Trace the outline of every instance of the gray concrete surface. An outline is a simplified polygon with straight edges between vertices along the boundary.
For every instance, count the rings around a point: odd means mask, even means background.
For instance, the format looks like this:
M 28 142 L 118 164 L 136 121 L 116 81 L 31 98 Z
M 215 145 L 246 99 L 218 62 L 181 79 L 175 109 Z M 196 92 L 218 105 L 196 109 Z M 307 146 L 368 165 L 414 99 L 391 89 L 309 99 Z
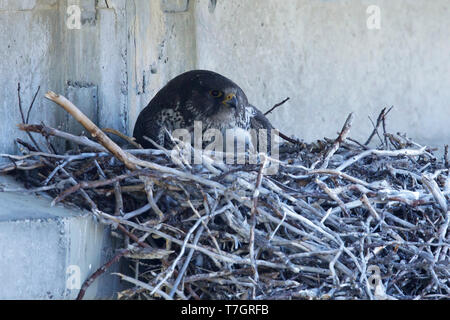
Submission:
M 248 0 L 152 0 L 26 0 L 14 1 L 0 0 L 0 41 L 2 45 L 0 71 L 0 151 L 16 152 L 12 137 L 25 137 L 17 131 L 15 124 L 21 120 L 17 106 L 17 82 L 22 82 L 23 105 L 27 106 L 39 84 L 42 90 L 31 117 L 34 122 L 44 121 L 50 125 L 65 127 L 67 123 L 65 113 L 41 97 L 48 89 L 77 97 L 79 106 L 92 111 L 101 127 L 111 127 L 130 134 L 140 111 L 166 82 L 179 73 L 195 68 L 212 69 L 227 75 L 244 88 L 252 102 L 264 110 L 288 96 L 292 99 L 269 117 L 282 131 L 310 141 L 327 136 L 334 136 L 350 111 L 356 112 L 356 123 L 352 131 L 354 137 L 364 140 L 371 127 L 368 116 L 375 118 L 382 107 L 395 105 L 389 119 L 389 126 L 392 130 L 405 132 L 422 143 L 440 147 L 450 141 L 450 89 L 450 43 L 447 39 L 450 28 L 450 5 L 447 0 L 396 0 L 337 0 L 333 1 L 299 0 Z M 70 29 L 67 25 L 67 7 L 74 4 L 81 7 L 81 29 Z M 371 15 L 365 11 L 371 4 L 380 8 L 380 29 L 369 29 L 366 24 Z M 97 88 L 97 96 L 86 95 L 86 88 Z
M 110 127 L 130 134 L 139 112 L 165 83 L 178 74 L 196 68 L 211 69 L 230 77 L 246 91 L 250 101 L 264 111 L 288 96 L 292 100 L 268 117 L 283 133 L 294 134 L 306 141 L 335 136 L 350 111 L 355 112 L 356 118 L 350 135 L 364 142 L 372 128 L 367 116 L 375 119 L 382 107 L 395 106 L 388 119 L 388 130 L 406 132 L 420 143 L 441 148 L 450 142 L 450 42 L 448 38 L 450 27 L 450 2 L 443 0 L 208 0 L 0 0 L 0 153 L 17 153 L 14 138 L 28 139 L 15 126 L 21 121 L 17 100 L 17 82 L 22 84 L 21 94 L 25 111 L 39 85 L 41 89 L 29 122 L 65 128 L 78 134 L 84 131 L 55 105 L 44 99 L 43 95 L 49 90 L 64 94 L 72 99 L 102 127 Z M 103 249 L 102 228 L 92 223 L 87 216 L 67 217 L 72 213 L 65 211 L 64 217 L 50 218 L 60 209 L 50 209 L 38 199 L 0 194 L 0 202 L 19 206 L 13 210 L 2 209 L 0 228 L 0 282 L 9 286 L 0 288 L 0 297 L 71 297 L 72 293 L 64 291 L 65 269 L 70 263 L 81 264 L 84 276 L 94 256 L 99 257 Z M 370 29 L 367 25 L 373 14 L 366 11 L 372 4 L 380 9 L 380 28 Z M 74 16 L 66 10 L 73 5 L 80 7 L 79 29 L 69 23 Z M 25 212 L 32 213 L 33 219 L 19 218 Z M 47 285 L 50 293 L 40 290 Z M 91 237 L 97 237 L 92 248 Z M 65 143 L 54 141 L 62 148 Z M 26 258 L 28 265 L 19 264 Z M 39 207 L 38 214 L 33 213 Z
M 450 142 L 450 43 L 448 36 L 450 29 L 450 2 L 446 0 L 335 0 L 331 1 L 305 0 L 218 1 L 213 13 L 209 6 L 210 0 L 195 1 L 195 13 L 197 40 L 197 67 L 216 70 L 230 77 L 242 86 L 254 104 L 265 110 L 287 97 L 292 99 L 269 117 L 277 127 L 289 134 L 294 134 L 309 141 L 324 137 L 334 137 L 351 111 L 356 112 L 355 124 L 350 135 L 365 142 L 372 127 L 367 116 L 375 120 L 380 110 L 387 106 L 395 106 L 388 119 L 388 129 L 404 132 L 421 143 L 441 147 Z M 368 29 L 367 20 L 373 15 L 365 12 L 371 4 L 380 8 L 380 29 Z
M 90 275 L 113 256 L 117 242 L 111 238 L 109 230 L 95 221 L 88 213 L 60 206 L 50 207 L 50 200 L 42 197 L 25 194 L 0 192 L 0 299 L 75 299 L 79 291 L 79 286 Z M 118 277 L 110 275 L 111 272 L 119 270 L 120 265 L 116 265 L 91 285 L 86 294 L 86 299 L 111 299 L 121 287 Z M 0 187 L 16 188 L 21 186 L 8 178 L 0 175 Z

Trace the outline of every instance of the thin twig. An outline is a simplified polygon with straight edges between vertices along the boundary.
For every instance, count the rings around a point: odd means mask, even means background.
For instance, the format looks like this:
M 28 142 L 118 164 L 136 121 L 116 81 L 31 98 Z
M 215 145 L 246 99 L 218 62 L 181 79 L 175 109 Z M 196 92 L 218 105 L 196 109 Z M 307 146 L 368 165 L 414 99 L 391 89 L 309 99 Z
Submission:
M 286 103 L 286 102 L 290 100 L 290 98 L 288 97 L 282 101 L 281 102 L 274 105 L 271 109 L 264 113 L 265 117 L 266 116 L 272 112 L 277 108 L 281 106 Z
M 332 146 L 325 156 L 323 162 L 320 169 L 324 169 L 328 167 L 329 162 L 331 158 L 339 148 L 340 146 L 345 140 L 351 128 L 354 119 L 354 115 L 355 114 L 351 113 L 350 114 L 346 120 L 342 129 L 339 135 L 336 139 Z
M 78 300 L 82 300 L 84 298 L 86 291 L 89 287 L 96 279 L 107 271 L 111 266 L 119 261 L 122 257 L 130 252 L 130 250 L 122 250 L 118 253 L 110 260 L 101 267 L 93 274 L 88 278 L 84 282 L 76 299 Z

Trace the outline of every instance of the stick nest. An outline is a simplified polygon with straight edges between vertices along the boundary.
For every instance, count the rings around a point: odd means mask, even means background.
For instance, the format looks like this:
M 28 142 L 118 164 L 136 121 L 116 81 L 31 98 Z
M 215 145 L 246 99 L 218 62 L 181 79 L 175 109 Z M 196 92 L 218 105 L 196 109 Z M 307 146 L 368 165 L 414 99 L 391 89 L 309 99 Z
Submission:
M 42 125 L 21 125 L 22 131 L 40 133 L 48 142 L 43 146 L 33 145 L 17 139 L 23 156 L 4 155 L 12 161 L 0 167 L 0 172 L 10 172 L 23 179 L 29 192 L 44 193 L 53 197 L 53 203 L 62 202 L 89 210 L 100 221 L 111 226 L 114 235 L 123 239 L 123 246 L 108 266 L 122 257 L 130 263 L 131 274 L 117 274 L 124 280 L 132 284 L 132 288 L 118 294 L 120 299 L 440 299 L 450 298 L 449 237 L 449 210 L 450 178 L 447 153 L 439 160 L 429 148 L 423 147 L 403 135 L 380 132 L 387 113 L 384 108 L 367 143 L 363 144 L 347 137 L 353 118 L 351 114 L 337 139 L 325 139 L 312 144 L 285 144 L 280 147 L 279 171 L 274 175 L 265 175 L 263 168 L 266 156 L 257 165 L 228 165 L 203 157 L 204 165 L 190 165 L 173 159 L 165 150 L 122 150 L 134 165 L 126 165 L 111 153 L 108 146 Z M 77 148 L 64 153 L 57 153 L 51 142 L 60 138 L 77 143 Z M 373 149 L 368 147 L 370 140 L 378 135 L 379 145 Z M 94 274 L 84 286 L 84 291 L 95 278 Z M 0 186 L 0 191 L 14 191 L 5 186 Z

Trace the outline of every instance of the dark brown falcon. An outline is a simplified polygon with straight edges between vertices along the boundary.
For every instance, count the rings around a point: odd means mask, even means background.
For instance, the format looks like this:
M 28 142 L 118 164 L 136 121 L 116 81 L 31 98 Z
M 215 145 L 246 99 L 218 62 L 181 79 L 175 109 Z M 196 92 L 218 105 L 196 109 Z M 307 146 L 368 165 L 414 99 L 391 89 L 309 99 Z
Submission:
M 241 128 L 247 131 L 251 129 L 274 129 L 269 121 L 260 110 L 249 104 L 246 95 L 240 87 L 229 79 L 215 72 L 203 70 L 194 70 L 182 74 L 171 80 L 162 88 L 142 111 L 138 117 L 133 134 L 137 142 L 145 148 L 154 148 L 153 144 L 144 138 L 144 135 L 162 146 L 169 147 L 171 143 L 165 129 L 170 132 L 176 129 L 186 129 L 192 133 L 194 121 L 201 121 L 203 130 L 214 128 L 223 132 L 227 129 Z

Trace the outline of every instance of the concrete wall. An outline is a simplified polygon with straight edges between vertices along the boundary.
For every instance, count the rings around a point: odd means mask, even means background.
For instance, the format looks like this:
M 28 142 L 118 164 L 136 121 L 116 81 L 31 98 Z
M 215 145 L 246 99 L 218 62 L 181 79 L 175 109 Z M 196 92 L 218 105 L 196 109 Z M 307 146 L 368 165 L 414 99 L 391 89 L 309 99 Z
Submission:
M 15 137 L 26 138 L 15 126 L 21 121 L 17 102 L 17 83 L 21 82 L 21 93 L 25 112 L 38 86 L 42 88 L 29 121 L 62 127 L 74 133 L 80 133 L 84 130 L 55 105 L 42 98 L 48 90 L 65 94 L 102 127 L 111 127 L 130 134 L 139 112 L 166 82 L 180 73 L 196 68 L 215 70 L 233 79 L 246 91 L 250 101 L 264 111 L 288 96 L 290 101 L 269 117 L 283 133 L 294 134 L 306 141 L 335 136 L 350 111 L 357 113 L 351 136 L 364 141 L 371 129 L 367 116 L 375 118 L 382 107 L 395 105 L 387 126 L 396 131 L 403 131 L 424 144 L 441 147 L 450 141 L 450 40 L 450 3 L 446 0 L 199 0 L 0 0 L 0 153 L 16 153 Z M 76 214 L 72 211 L 50 210 L 49 203 L 27 196 L 0 194 L 0 283 L 0 298 L 73 298 L 77 291 L 66 291 L 67 265 L 81 265 L 83 279 L 107 258 L 103 251 L 112 248 L 112 241 L 89 216 Z M 380 29 L 368 29 L 366 20 L 373 15 L 365 12 L 370 5 L 376 5 L 380 12 Z M 97 284 L 88 292 L 88 297 L 108 297 L 114 286 Z M 67 11 L 72 4 L 81 8 L 80 25 L 76 29 L 69 23 L 73 13 Z M 113 283 L 109 277 L 104 283 Z
M 23 103 L 27 108 L 30 103 L 34 93 L 40 84 L 43 88 L 54 88 L 61 91 L 61 86 L 58 73 L 52 75 L 58 64 L 58 59 L 54 59 L 55 55 L 49 54 L 58 44 L 59 39 L 57 22 L 59 15 L 55 5 L 56 1 L 10 1 L 0 0 L 0 7 L 0 106 L 0 153 L 14 152 L 13 137 L 25 137 L 17 131 L 15 125 L 21 122 L 17 99 L 17 84 L 21 81 Z M 53 124 L 57 122 L 58 115 L 50 105 L 41 99 L 37 99 L 35 106 L 35 110 L 31 116 L 31 121 L 42 121 Z
M 334 136 L 350 111 L 356 112 L 356 123 L 353 130 L 353 137 L 364 140 L 371 127 L 368 116 L 375 118 L 382 107 L 395 105 L 388 124 L 393 130 L 406 131 L 414 138 L 424 143 L 439 146 L 450 142 L 450 108 L 450 42 L 447 37 L 450 26 L 450 3 L 446 0 L 369 0 L 283 0 L 189 0 L 0 0 L 0 97 L 0 151 L 16 152 L 12 137 L 23 136 L 14 126 L 20 121 L 17 105 L 17 82 L 21 81 L 24 106 L 28 105 L 37 86 L 41 84 L 42 90 L 31 118 L 33 122 L 44 121 L 50 125 L 59 125 L 78 133 L 83 130 L 54 105 L 41 98 L 48 89 L 66 94 L 102 127 L 112 127 L 130 134 L 138 114 L 160 87 L 177 74 L 195 68 L 212 69 L 227 75 L 243 87 L 252 103 L 265 110 L 286 97 L 292 99 L 269 117 L 275 125 L 288 134 L 294 134 L 309 141 L 327 136 Z M 74 4 L 82 8 L 81 29 L 67 28 L 67 7 Z M 380 29 L 369 29 L 367 7 L 374 4 L 380 8 Z
M 372 127 L 367 117 L 371 116 L 375 120 L 382 107 L 395 106 L 389 117 L 388 128 L 404 132 L 423 143 L 441 147 L 450 141 L 450 2 L 446 0 L 321 0 L 264 0 L 258 1 L 218 0 L 215 9 L 208 8 L 209 0 L 200 0 L 196 2 L 197 49 L 198 67 L 216 70 L 229 76 L 241 85 L 253 103 L 265 111 L 288 96 L 292 99 L 269 117 L 277 127 L 290 134 L 294 134 L 309 141 L 325 136 L 334 137 L 350 111 L 354 111 L 356 115 L 352 136 L 365 142 Z M 377 5 L 380 9 L 380 29 L 368 29 L 367 21 L 372 15 L 365 12 L 370 5 Z
M 58 126 L 77 134 L 82 133 L 83 129 L 58 107 L 44 99 L 43 95 L 49 90 L 64 94 L 102 127 L 111 127 L 126 133 L 130 133 L 139 112 L 162 86 L 171 78 L 184 71 L 195 67 L 195 29 L 188 1 L 152 0 L 24 0 L 18 1 L 0 0 L 0 98 L 0 153 L 17 153 L 14 138 L 26 138 L 24 134 L 17 131 L 16 124 L 22 122 L 18 108 L 17 83 L 21 82 L 23 106 L 26 111 L 38 86 L 42 88 L 29 121 L 33 123 L 43 121 L 50 126 Z M 73 25 L 72 14 L 68 7 L 76 4 L 81 10 L 80 26 Z
M 60 206 L 50 207 L 50 200 L 43 197 L 20 193 L 0 192 L 0 299 L 44 299 L 48 300 L 61 299 L 75 299 L 84 280 L 113 257 L 119 241 L 111 237 L 110 229 L 95 221 L 89 212 L 71 209 Z M 115 272 L 123 272 L 117 263 L 105 274 L 98 278 L 86 292 L 86 299 L 100 298 L 104 299 L 113 298 L 116 292 L 124 289 L 117 276 L 109 274 Z M 12 179 L 0 176 L 0 191 L 5 185 L 11 189 L 22 187 Z

